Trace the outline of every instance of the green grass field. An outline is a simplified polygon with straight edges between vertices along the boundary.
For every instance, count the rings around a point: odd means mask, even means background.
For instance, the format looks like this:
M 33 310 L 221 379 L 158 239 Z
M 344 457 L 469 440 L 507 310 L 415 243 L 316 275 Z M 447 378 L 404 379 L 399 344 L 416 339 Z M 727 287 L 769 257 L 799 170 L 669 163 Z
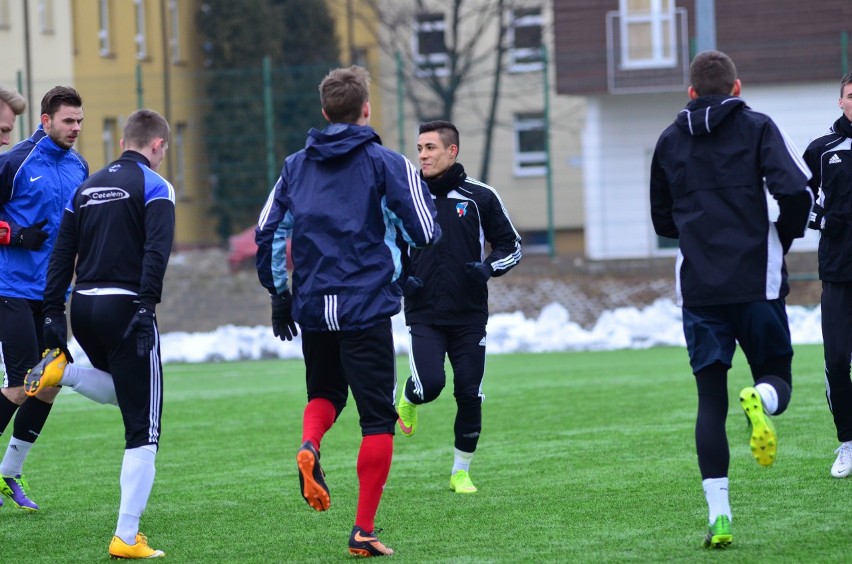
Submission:
M 484 429 L 471 473 L 480 493 L 468 497 L 449 492 L 454 406 L 450 386 L 437 401 L 421 409 L 418 433 L 412 438 L 396 435 L 394 461 L 377 519 L 383 541 L 397 551 L 393 561 L 422 562 L 755 562 L 840 562 L 849 557 L 850 482 L 829 477 L 837 441 L 824 396 L 821 346 L 801 346 L 796 349 L 793 401 L 788 412 L 776 420 L 780 438 L 778 461 L 768 469 L 757 466 L 747 449 L 748 432 L 735 395 L 751 379 L 740 355 L 730 375 L 731 500 L 734 513 L 734 545 L 721 552 L 699 548 L 706 526 L 706 511 L 694 449 L 695 388 L 684 349 L 490 356 L 485 384 Z M 141 526 L 153 545 L 175 562 L 220 562 L 347 561 L 346 541 L 354 519 L 356 498 L 357 411 L 352 401 L 323 443 L 323 464 L 332 495 L 332 509 L 323 513 L 312 512 L 299 495 L 295 462 L 305 398 L 302 361 L 261 361 L 255 362 L 167 366 L 162 440 L 155 487 Z M 123 435 L 118 410 L 63 391 L 25 468 L 32 496 L 43 510 L 31 515 L 6 505 L 0 509 L 0 563 L 105 561 L 119 502 L 118 474 L 123 452 Z M 399 358 L 399 376 L 407 375 L 407 358 Z

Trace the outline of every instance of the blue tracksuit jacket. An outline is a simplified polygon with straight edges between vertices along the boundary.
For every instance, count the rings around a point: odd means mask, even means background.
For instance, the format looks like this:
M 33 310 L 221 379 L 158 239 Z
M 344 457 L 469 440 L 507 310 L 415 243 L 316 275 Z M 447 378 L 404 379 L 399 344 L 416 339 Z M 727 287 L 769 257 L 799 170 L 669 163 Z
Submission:
M 31 137 L 19 143 L 6 153 L 0 154 L 0 219 L 9 223 L 13 234 L 23 227 L 27 227 L 47 219 L 45 230 L 50 235 L 38 252 L 10 246 L 0 246 L 0 296 L 36 300 L 42 300 L 50 255 L 56 240 L 64 208 L 77 187 L 87 178 L 89 171 L 88 164 L 78 152 L 61 148 L 39 127 Z

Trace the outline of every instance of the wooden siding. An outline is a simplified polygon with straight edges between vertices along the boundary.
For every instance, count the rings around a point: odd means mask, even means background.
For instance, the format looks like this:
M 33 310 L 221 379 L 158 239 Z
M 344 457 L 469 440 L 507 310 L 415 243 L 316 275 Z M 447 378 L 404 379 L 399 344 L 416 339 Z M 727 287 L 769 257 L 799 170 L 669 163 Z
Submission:
M 839 80 L 842 72 L 841 32 L 852 33 L 852 0 L 823 0 L 816 2 L 797 0 L 715 0 L 717 48 L 729 54 L 736 63 L 740 77 L 747 84 L 799 83 L 817 80 Z M 554 0 L 555 64 L 557 92 L 563 94 L 604 93 L 608 91 L 607 62 L 606 13 L 618 10 L 618 0 Z M 695 36 L 694 1 L 676 1 L 676 7 L 687 9 L 688 35 L 692 44 Z M 847 45 L 846 61 L 852 61 L 852 49 Z

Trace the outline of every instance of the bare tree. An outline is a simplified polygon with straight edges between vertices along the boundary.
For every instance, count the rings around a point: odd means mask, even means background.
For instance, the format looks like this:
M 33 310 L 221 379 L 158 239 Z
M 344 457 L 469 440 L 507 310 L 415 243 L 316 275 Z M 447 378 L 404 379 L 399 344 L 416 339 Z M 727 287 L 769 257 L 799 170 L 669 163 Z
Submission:
M 502 43 L 505 32 L 503 21 L 504 0 L 365 0 L 373 12 L 368 16 L 361 14 L 363 22 L 377 40 L 380 48 L 390 57 L 396 58 L 402 62 L 405 97 L 411 104 L 418 119 L 453 119 L 460 88 L 473 80 L 480 80 L 494 68 L 498 74 L 502 72 L 502 65 L 499 60 L 504 50 Z M 438 64 L 424 58 L 424 50 L 415 51 L 414 46 L 425 41 L 429 43 L 427 50 L 442 62 Z M 497 46 L 492 31 L 495 21 L 499 23 Z M 429 21 L 427 17 L 439 14 L 443 16 L 439 23 Z M 427 29 L 432 24 L 434 31 L 418 32 L 418 27 Z M 493 65 L 488 62 L 496 57 L 498 61 Z M 435 41 L 441 41 L 444 45 L 436 45 Z M 499 78 L 495 77 L 495 84 L 499 85 Z

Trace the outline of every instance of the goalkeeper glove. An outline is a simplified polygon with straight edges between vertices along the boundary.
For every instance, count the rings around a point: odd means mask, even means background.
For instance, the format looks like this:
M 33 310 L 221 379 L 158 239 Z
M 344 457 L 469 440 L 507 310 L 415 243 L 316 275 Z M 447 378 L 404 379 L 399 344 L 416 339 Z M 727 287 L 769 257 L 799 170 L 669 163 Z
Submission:
M 73 363 L 73 358 L 68 350 L 67 326 L 66 313 L 50 314 L 46 313 L 43 326 L 43 335 L 46 347 L 50 350 L 58 348 L 64 353 L 66 358 L 69 363 Z
M 21 228 L 17 233 L 12 236 L 10 243 L 13 246 L 21 247 L 28 250 L 39 251 L 43 244 L 50 235 L 43 229 L 49 220 L 46 219 L 31 226 Z
M 0 221 L 0 245 L 9 245 L 11 241 L 11 228 L 8 222 Z
M 276 295 L 271 295 L 271 299 L 272 313 L 271 317 L 273 334 L 281 340 L 291 341 L 298 334 L 297 327 L 292 316 L 292 296 L 290 292 L 285 290 L 284 294 Z
M 470 262 L 465 265 L 466 273 L 471 279 L 480 284 L 486 284 L 493 272 L 490 265 L 488 263 L 480 262 Z
M 154 347 L 155 331 L 155 314 L 154 307 L 140 303 L 138 309 L 131 319 L 123 336 L 124 339 L 129 339 L 135 332 L 136 336 L 136 340 L 137 356 L 142 357 L 147 356 Z

